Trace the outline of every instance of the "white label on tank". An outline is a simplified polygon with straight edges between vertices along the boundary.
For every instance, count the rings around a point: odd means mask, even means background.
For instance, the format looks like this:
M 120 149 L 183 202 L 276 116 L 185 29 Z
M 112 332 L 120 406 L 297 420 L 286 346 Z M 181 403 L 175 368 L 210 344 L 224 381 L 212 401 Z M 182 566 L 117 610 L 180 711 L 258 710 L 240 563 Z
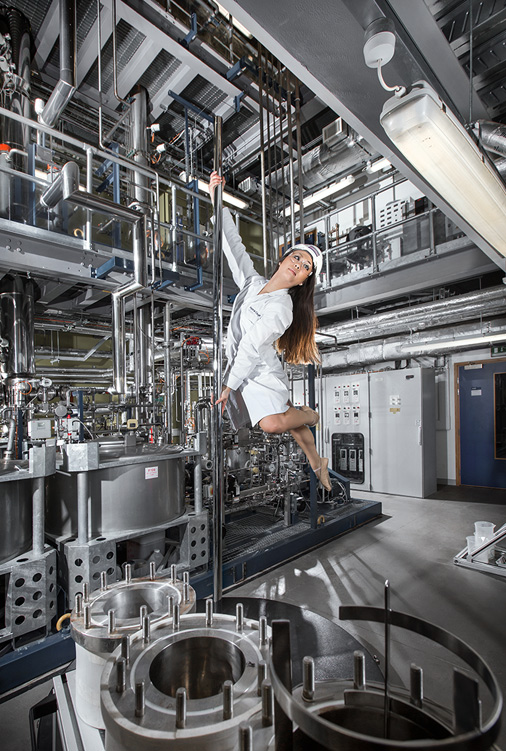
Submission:
M 150 479 L 157 478 L 158 476 L 158 467 L 156 466 L 154 467 L 146 467 L 145 470 L 145 479 Z

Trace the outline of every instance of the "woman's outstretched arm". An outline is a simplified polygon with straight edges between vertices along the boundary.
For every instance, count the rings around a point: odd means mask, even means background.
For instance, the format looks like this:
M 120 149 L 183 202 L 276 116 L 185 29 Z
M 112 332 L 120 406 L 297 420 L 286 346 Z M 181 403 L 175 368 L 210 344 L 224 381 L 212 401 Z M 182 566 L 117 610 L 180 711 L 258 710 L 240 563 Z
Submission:
M 247 279 L 253 276 L 259 276 L 254 267 L 252 260 L 245 247 L 240 236 L 233 218 L 228 208 L 223 208 L 223 249 L 235 282 L 237 286 L 241 289 Z M 214 195 L 217 185 L 224 184 L 224 178 L 219 177 L 217 173 L 213 172 L 209 183 L 211 199 L 214 203 Z

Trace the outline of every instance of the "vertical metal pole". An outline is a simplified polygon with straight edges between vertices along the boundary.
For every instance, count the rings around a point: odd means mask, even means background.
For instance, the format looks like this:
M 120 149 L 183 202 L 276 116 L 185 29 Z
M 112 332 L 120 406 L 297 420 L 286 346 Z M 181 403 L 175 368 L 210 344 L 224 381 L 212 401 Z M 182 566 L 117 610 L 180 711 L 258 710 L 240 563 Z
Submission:
M 290 73 L 286 69 L 287 124 L 287 136 L 289 159 L 289 180 L 290 202 L 290 223 L 291 245 L 296 245 L 295 214 L 294 185 L 293 152 L 292 115 L 291 82 Z
M 384 587 L 384 608 L 385 618 L 384 649 L 385 660 L 384 669 L 384 735 L 385 739 L 389 738 L 390 730 L 390 709 L 389 686 L 390 641 L 390 588 L 389 581 L 386 579 Z
M 32 532 L 32 549 L 35 556 L 41 556 L 44 551 L 44 524 L 45 502 L 45 477 L 33 479 L 32 512 L 33 529 Z
M 269 92 L 269 81 L 273 81 L 270 77 L 270 71 L 268 58 L 264 55 L 265 65 L 266 87 L 266 113 L 267 135 L 267 169 L 269 177 L 269 235 L 271 258 L 272 261 L 278 255 L 274 253 L 273 227 L 272 220 L 273 215 L 272 196 L 272 175 L 273 167 L 271 157 L 271 137 L 270 114 L 271 98 Z
M 213 600 L 217 605 L 222 599 L 222 557 L 223 491 L 223 466 L 222 421 L 220 408 L 213 408 L 212 413 L 212 446 L 213 468 L 212 476 L 213 484 L 213 579 L 214 585 Z M 216 188 L 214 199 L 214 242 L 213 265 L 213 388 L 214 402 L 220 397 L 222 389 L 222 329 L 223 321 L 222 302 L 223 288 L 222 279 L 223 275 L 222 258 L 222 185 Z M 214 131 L 214 169 L 220 176 L 222 173 L 222 117 L 216 117 Z
M 287 247 L 287 225 L 285 213 L 286 205 L 285 182 L 284 176 L 285 172 L 284 166 L 285 156 L 283 130 L 283 113 L 282 94 L 281 94 L 283 78 L 281 70 L 281 65 L 278 61 L 277 66 L 278 100 L 279 114 L 279 135 L 280 139 L 279 143 L 280 151 L 280 168 L 282 177 L 281 198 L 281 224 L 283 232 L 283 240 L 285 251 Z M 279 218 L 279 209 L 277 214 Z
M 265 156 L 264 122 L 263 111 L 264 96 L 263 89 L 263 77 L 264 73 L 262 52 L 262 48 L 259 42 L 258 49 L 259 71 L 258 88 L 259 86 L 259 116 L 260 138 L 260 168 L 262 212 L 262 233 L 264 266 L 264 276 L 268 277 L 268 244 L 266 211 Z
M 317 506 L 317 479 L 314 472 L 310 472 L 310 520 L 312 529 L 317 529 L 317 524 L 318 511 Z M 308 373 L 308 399 L 309 405 L 313 410 L 315 407 L 315 369 L 314 365 L 309 365 L 307 369 Z M 315 428 L 311 428 L 314 438 L 315 436 Z
M 171 375 L 170 352 L 170 347 L 171 303 L 167 302 L 164 308 L 164 369 L 165 391 L 165 421 L 167 442 L 172 444 L 172 411 L 171 388 Z
M 180 445 L 184 447 L 185 441 L 185 389 L 184 366 L 183 345 L 184 339 L 184 335 L 181 331 L 180 336 Z
M 86 148 L 86 189 L 89 193 L 93 193 L 93 152 L 91 148 Z M 86 231 L 84 236 L 86 240 L 87 247 L 91 248 L 92 222 L 92 213 L 88 210 L 86 213 Z
M 88 499 L 89 494 L 88 471 L 77 472 L 77 510 L 78 514 L 77 535 L 77 540 L 79 544 L 86 544 L 88 541 Z
M 273 620 L 272 625 L 272 663 L 276 673 L 287 690 L 291 692 L 292 684 L 290 629 L 290 624 L 288 620 Z M 275 751 L 293 751 L 293 724 L 275 698 L 274 706 L 275 728 Z
M 300 103 L 300 88 L 298 78 L 295 81 L 295 96 L 296 118 L 297 155 L 298 165 L 298 193 L 299 211 L 300 233 L 301 242 L 304 242 L 304 228 L 303 187 L 301 140 L 301 126 Z

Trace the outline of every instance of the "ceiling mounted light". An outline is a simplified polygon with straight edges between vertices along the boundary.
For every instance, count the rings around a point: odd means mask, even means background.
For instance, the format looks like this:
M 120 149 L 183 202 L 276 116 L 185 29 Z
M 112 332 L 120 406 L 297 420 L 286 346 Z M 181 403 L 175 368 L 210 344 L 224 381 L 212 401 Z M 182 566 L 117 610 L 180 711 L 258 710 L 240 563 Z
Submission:
M 465 129 L 426 82 L 418 82 L 408 94 L 390 99 L 384 105 L 380 119 L 381 124 L 389 137 L 399 150 L 420 174 L 463 219 L 478 232 L 481 237 L 501 254 L 506 257 L 506 188 L 496 171 Z
M 366 170 L 369 173 L 374 173 L 392 168 L 392 166 L 389 160 L 385 158 L 382 158 L 378 160 L 367 165 Z
M 349 175 L 339 181 L 331 184 L 320 190 L 314 193 L 309 195 L 303 199 L 303 207 L 307 208 L 323 200 L 349 186 L 355 181 L 355 177 L 353 175 Z M 285 210 L 285 216 L 290 215 L 291 211 L 290 205 Z M 299 211 L 300 209 L 299 205 L 295 203 L 295 211 Z
M 418 344 L 413 342 L 401 346 L 401 350 L 405 349 L 410 351 L 415 347 L 417 351 L 425 351 L 429 352 L 434 350 L 435 348 L 439 349 L 444 348 L 450 350 L 464 347 L 490 344 L 506 340 L 506 333 L 502 334 L 483 335 L 459 339 L 455 339 L 444 341 L 436 341 Z
M 249 207 L 249 203 L 225 191 L 222 191 L 222 198 L 224 202 L 239 209 L 245 209 Z M 201 179 L 198 179 L 198 190 L 204 193 L 209 194 L 209 184 Z M 186 179 L 186 174 L 183 170 L 179 176 L 182 181 L 186 183 L 188 182 Z

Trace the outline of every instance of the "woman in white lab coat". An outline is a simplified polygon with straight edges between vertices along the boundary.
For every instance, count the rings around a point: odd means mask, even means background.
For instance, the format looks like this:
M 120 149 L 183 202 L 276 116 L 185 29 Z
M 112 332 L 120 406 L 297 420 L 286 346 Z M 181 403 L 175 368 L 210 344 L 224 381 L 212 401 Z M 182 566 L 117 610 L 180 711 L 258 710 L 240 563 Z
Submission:
M 228 209 L 223 208 L 223 248 L 235 282 L 240 290 L 235 300 L 227 335 L 226 353 L 228 364 L 224 377 L 224 389 L 216 404 L 222 404 L 222 410 L 228 405 L 231 414 L 240 402 L 245 404 L 252 425 L 258 424 L 267 434 L 289 432 L 304 452 L 319 481 L 327 490 L 331 490 L 327 458 L 319 456 L 309 427 L 317 424 L 320 416 L 306 405 L 298 409 L 289 402 L 288 380 L 275 349 L 283 353 L 287 363 L 298 364 L 320 361 L 315 338 L 317 321 L 314 311 L 313 297 L 316 277 L 322 268 L 322 253 L 316 246 L 301 244 L 293 246 L 279 262 L 271 278 L 267 280 L 256 272 Z M 215 173 L 211 173 L 210 190 L 213 199 L 216 186 L 225 182 Z

